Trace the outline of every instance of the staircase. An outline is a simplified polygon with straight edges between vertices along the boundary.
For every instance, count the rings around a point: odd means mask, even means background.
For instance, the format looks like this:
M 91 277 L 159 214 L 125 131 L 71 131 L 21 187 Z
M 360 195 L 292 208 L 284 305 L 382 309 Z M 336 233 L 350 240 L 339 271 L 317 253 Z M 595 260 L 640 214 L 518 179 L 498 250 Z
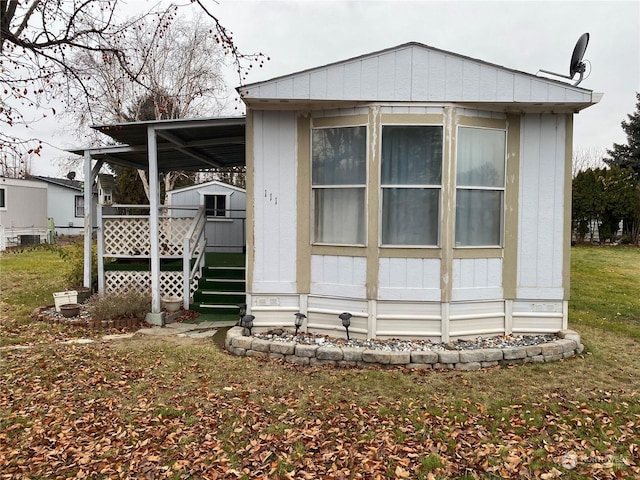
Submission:
M 189 306 L 191 310 L 197 311 L 206 316 L 213 321 L 239 321 L 239 304 L 246 303 L 245 262 L 245 255 L 236 253 L 207 253 L 201 277 L 198 284 L 198 288 L 194 294 L 194 302 Z

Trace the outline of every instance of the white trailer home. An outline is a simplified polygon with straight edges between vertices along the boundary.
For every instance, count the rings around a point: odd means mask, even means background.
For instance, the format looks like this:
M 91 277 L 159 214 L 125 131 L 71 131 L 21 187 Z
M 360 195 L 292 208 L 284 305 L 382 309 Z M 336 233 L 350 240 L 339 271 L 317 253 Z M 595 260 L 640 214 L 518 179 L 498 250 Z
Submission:
M 345 336 L 339 313 L 352 313 L 350 332 L 367 338 L 418 337 L 441 340 L 491 334 L 555 332 L 567 327 L 570 256 L 572 128 L 574 114 L 598 102 L 601 95 L 585 89 L 414 43 L 408 44 L 240 88 L 246 106 L 248 254 L 247 294 L 256 330 L 292 322 L 294 311 L 305 312 L 310 331 Z
M 241 253 L 245 251 L 245 221 L 246 191 L 241 188 L 218 181 L 211 181 L 206 183 L 199 184 L 177 189 L 168 192 L 168 204 L 172 207 L 170 211 L 172 216 L 181 217 L 190 215 L 189 210 L 197 210 L 199 206 L 204 206 L 206 219 L 205 234 L 207 239 L 206 252 L 234 252 Z M 181 205 L 187 208 L 184 210 L 180 209 Z
M 48 187 L 47 217 L 53 219 L 56 235 L 80 235 L 84 234 L 84 219 L 85 215 L 84 194 L 83 182 L 75 180 L 38 176 L 32 178 L 46 183 Z M 93 193 L 92 198 L 93 217 L 94 221 L 93 227 L 95 227 L 95 213 L 96 195 Z
M 47 184 L 39 181 L 0 177 L 0 251 L 4 250 L 9 246 L 38 243 L 44 242 L 47 237 Z

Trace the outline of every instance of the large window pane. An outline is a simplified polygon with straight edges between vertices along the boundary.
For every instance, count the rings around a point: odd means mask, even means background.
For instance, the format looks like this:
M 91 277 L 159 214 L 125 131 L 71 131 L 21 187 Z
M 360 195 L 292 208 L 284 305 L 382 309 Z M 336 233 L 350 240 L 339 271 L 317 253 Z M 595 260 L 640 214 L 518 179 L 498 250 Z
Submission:
M 502 205 L 503 201 L 503 190 L 476 190 L 458 189 L 456 201 L 456 246 L 496 246 L 501 244 Z
M 365 188 L 323 188 L 314 190 L 315 242 L 337 244 L 365 244 Z
M 505 132 L 500 130 L 460 127 L 458 131 L 457 148 L 457 186 L 504 187 L 505 163 Z
M 439 189 L 391 188 L 384 188 L 382 206 L 382 244 L 391 245 L 413 245 L 417 246 L 430 245 L 437 245 L 438 239 L 439 209 Z
M 312 185 L 358 185 L 366 183 L 366 126 L 350 127 L 315 129 L 312 133 Z
M 410 185 L 440 185 L 441 181 L 442 159 L 442 126 L 383 126 L 382 159 L 382 184 Z

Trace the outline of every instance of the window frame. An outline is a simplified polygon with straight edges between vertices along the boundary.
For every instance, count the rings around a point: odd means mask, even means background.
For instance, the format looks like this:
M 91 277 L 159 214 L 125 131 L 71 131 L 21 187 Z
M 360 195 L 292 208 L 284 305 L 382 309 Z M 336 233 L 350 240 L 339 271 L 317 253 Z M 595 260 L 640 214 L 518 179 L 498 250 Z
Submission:
M 200 204 L 204 206 L 205 212 L 205 216 L 208 221 L 218 221 L 231 219 L 230 203 L 230 199 L 231 193 L 227 192 L 217 192 L 201 192 L 200 194 L 201 200 Z M 206 212 L 208 212 L 206 202 L 207 197 L 225 197 L 225 215 L 211 215 Z M 214 212 L 218 211 L 217 204 L 217 199 L 216 202 L 216 208 L 213 209 Z
M 74 217 L 77 218 L 84 218 L 85 214 L 84 201 L 84 195 L 74 195 Z M 80 199 L 82 204 L 80 207 L 78 204 Z M 81 208 L 81 214 L 78 213 Z
M 7 197 L 8 189 L 3 186 L 0 186 L 0 190 L 2 193 L 0 196 L 0 210 L 4 210 L 3 211 L 7 210 Z
M 379 189 L 380 193 L 379 198 L 379 219 L 378 244 L 380 248 L 403 249 L 437 249 L 441 248 L 441 240 L 443 223 L 442 214 L 444 183 L 445 149 L 445 125 L 442 123 L 415 123 L 403 122 L 397 123 L 387 122 L 383 122 L 380 127 L 379 164 Z M 441 135 L 441 158 L 440 184 L 385 184 L 383 181 L 383 159 L 384 127 L 439 127 Z M 433 190 L 438 189 L 438 202 L 436 244 L 399 244 L 383 243 L 384 189 L 409 189 L 419 190 L 426 189 Z
M 370 129 L 368 124 L 364 122 L 349 122 L 343 123 L 341 118 L 337 116 L 335 125 L 327 124 L 315 125 L 312 123 L 310 127 L 309 156 L 309 160 L 310 172 L 309 176 L 310 206 L 310 222 L 311 230 L 310 235 L 311 245 L 316 246 L 343 247 L 366 247 L 368 243 L 368 203 L 369 181 L 369 154 Z M 364 161 L 365 165 L 364 180 L 364 184 L 320 184 L 314 185 L 313 172 L 313 164 L 314 160 L 313 151 L 313 143 L 314 131 L 333 129 L 338 129 L 340 128 L 364 128 L 365 136 L 365 157 Z M 316 191 L 329 189 L 362 190 L 364 223 L 363 243 L 346 243 L 322 242 L 316 240 L 317 232 L 316 203 Z
M 505 220 L 506 198 L 507 174 L 508 144 L 508 129 L 499 127 L 490 126 L 459 124 L 456 125 L 455 149 L 455 156 L 453 159 L 455 166 L 455 172 L 453 177 L 454 189 L 454 209 L 453 233 L 454 249 L 504 249 L 505 237 Z M 458 184 L 458 159 L 460 136 L 460 129 L 463 128 L 481 130 L 489 130 L 502 132 L 504 137 L 503 160 L 503 181 L 501 187 L 461 185 Z M 459 190 L 474 191 L 494 191 L 501 192 L 500 203 L 501 203 L 499 215 L 499 244 L 484 244 L 474 245 L 460 244 L 457 239 L 458 193 Z

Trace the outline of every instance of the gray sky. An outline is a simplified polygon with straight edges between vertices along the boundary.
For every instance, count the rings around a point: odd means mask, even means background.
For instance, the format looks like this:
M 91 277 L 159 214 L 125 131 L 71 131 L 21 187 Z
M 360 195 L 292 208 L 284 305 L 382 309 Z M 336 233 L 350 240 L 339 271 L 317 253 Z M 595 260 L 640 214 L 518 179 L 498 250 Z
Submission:
M 261 69 L 254 68 L 248 80 L 252 83 L 392 47 L 413 41 L 533 74 L 542 69 L 568 74 L 570 56 L 576 41 L 582 33 L 589 32 L 591 37 L 585 56 L 588 76 L 579 86 L 605 94 L 600 103 L 576 115 L 574 125 L 574 150 L 603 150 L 627 141 L 619 123 L 635 110 L 635 92 L 640 91 L 640 1 L 446 1 L 278 1 L 221 0 L 210 8 L 233 34 L 237 45 L 245 53 L 262 52 L 272 59 Z M 48 145 L 41 158 L 32 162 L 32 171 L 37 174 L 64 176 L 53 163 L 62 153 Z M 51 125 L 40 124 L 38 128 L 44 140 L 61 148 L 73 146 L 73 141 L 64 136 L 55 123 Z M 137 0 L 134 7 L 148 9 L 159 2 Z M 240 81 L 230 70 L 226 76 L 232 90 Z M 233 101 L 229 112 L 233 114 Z

